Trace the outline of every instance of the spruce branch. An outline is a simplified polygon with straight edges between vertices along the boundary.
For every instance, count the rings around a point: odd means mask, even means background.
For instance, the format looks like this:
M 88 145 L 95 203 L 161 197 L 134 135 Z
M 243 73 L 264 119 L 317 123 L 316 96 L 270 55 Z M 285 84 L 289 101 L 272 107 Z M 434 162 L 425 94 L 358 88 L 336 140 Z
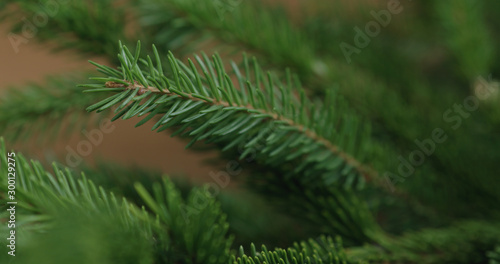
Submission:
M 225 71 L 221 58 L 215 54 L 211 61 L 206 55 L 196 56 L 197 66 L 190 60 L 188 65 L 182 63 L 169 53 L 168 58 L 172 78 L 167 78 L 164 74 L 160 58 L 155 48 L 155 66 L 150 58 L 140 59 L 140 43 L 134 55 L 122 44 L 119 58 L 122 64 L 119 70 L 96 64 L 101 71 L 107 74 L 108 78 L 98 78 L 102 85 L 81 85 L 92 88 L 84 92 L 115 92 L 116 94 L 87 108 L 88 111 L 103 111 L 114 106 L 116 115 L 112 120 L 149 114 L 136 125 L 141 125 L 156 116 L 161 117 L 152 128 L 158 132 L 171 127 L 179 128 L 173 135 L 179 134 L 193 138 L 188 147 L 200 139 L 224 145 L 223 150 L 236 149 L 240 144 L 244 149 L 240 159 L 246 158 L 254 144 L 261 140 L 265 141 L 265 148 L 259 153 L 258 160 L 270 166 L 280 167 L 288 177 L 292 175 L 303 175 L 305 181 L 318 180 L 329 185 L 338 181 L 348 187 L 357 186 L 361 187 L 364 182 L 375 177 L 373 170 L 367 168 L 364 163 L 355 159 L 353 153 L 361 156 L 369 154 L 369 127 L 351 114 L 342 99 L 333 93 L 329 93 L 325 102 L 313 102 L 306 98 L 304 91 L 297 82 L 293 82 L 294 77 L 289 73 L 286 82 L 281 82 L 271 73 L 265 74 L 255 60 L 244 59 L 244 69 L 240 70 L 233 62 L 233 72 L 231 76 Z M 281 163 L 287 161 L 299 165 L 294 168 Z
M 153 250 L 153 232 L 158 233 L 158 227 L 153 219 L 148 213 L 134 205 L 95 185 L 83 175 L 78 180 L 68 168 L 61 169 L 54 165 L 53 172 L 49 172 L 37 161 L 29 161 L 20 152 L 7 155 L 4 140 L 0 138 L 0 201 L 3 205 L 9 202 L 15 202 L 15 229 L 18 241 L 17 246 L 18 251 L 31 253 L 18 256 L 20 263 L 45 263 L 50 259 L 51 263 L 62 263 L 62 259 L 67 259 L 81 247 L 98 242 L 107 247 L 106 254 L 95 254 L 95 252 L 81 252 L 81 258 L 78 263 L 83 263 L 91 259 L 99 259 L 103 261 L 109 256 L 121 259 L 128 256 L 132 259 L 152 259 L 148 254 Z M 128 252 L 124 254 L 117 249 L 124 246 L 116 242 L 116 235 L 128 240 L 130 247 L 140 249 L 139 253 Z M 53 259 L 53 248 L 64 248 L 61 254 Z M 9 219 L 9 211 L 3 210 L 0 214 L 0 219 Z M 2 225 L 0 232 L 4 235 L 8 233 L 7 225 Z M 14 193 L 9 184 L 15 182 Z M 0 260 L 4 261 L 5 254 L 0 254 Z M 2 240 L 1 244 L 5 248 L 7 241 Z M 72 235 L 78 235 L 77 239 Z
M 53 172 L 49 172 L 37 161 L 28 161 L 21 153 L 16 153 L 12 156 L 15 161 L 15 169 L 16 233 L 24 235 L 18 237 L 19 241 L 18 250 L 31 253 L 19 255 L 19 263 L 57 263 L 61 263 L 77 254 L 82 256 L 75 263 L 88 263 L 93 260 L 99 260 L 99 263 L 117 263 L 114 261 L 132 261 L 136 263 L 154 263 L 153 260 L 169 263 L 181 260 L 185 263 L 225 263 L 230 255 L 231 237 L 227 237 L 228 225 L 218 203 L 213 197 L 209 196 L 204 188 L 195 188 L 190 193 L 188 199 L 183 199 L 171 181 L 165 178 L 162 185 L 153 184 L 154 198 L 150 197 L 144 186 L 137 182 L 137 192 L 152 210 L 154 214 L 103 188 L 96 185 L 83 174 L 77 179 L 70 170 L 53 164 Z M 4 140 L 0 137 L 0 201 L 3 205 L 10 201 L 8 179 L 12 179 L 7 164 L 13 162 L 12 158 L 8 161 Z M 8 219 L 10 212 L 4 209 L 0 214 L 0 219 Z M 63 253 L 53 257 L 53 248 L 64 248 Z M 3 236 L 9 232 L 6 225 L 1 225 L 0 231 Z M 98 245 L 100 250 L 87 250 Z M 0 254 L 0 261 L 4 258 L 7 254 Z M 6 247 L 6 241 L 2 240 L 1 245 Z
M 270 73 L 265 74 L 255 60 L 243 59 L 243 70 L 232 63 L 232 77 L 225 70 L 221 58 L 215 54 L 210 61 L 207 55 L 195 56 L 198 66 L 189 60 L 187 65 L 178 60 L 169 52 L 170 79 L 163 74 L 164 66 L 155 48 L 155 65 L 150 57 L 140 60 L 140 43 L 133 54 L 123 44 L 119 57 L 122 65 L 118 70 L 95 64 L 101 71 L 110 77 L 98 78 L 102 85 L 92 86 L 84 92 L 116 92 L 117 94 L 86 108 L 90 111 L 101 111 L 116 106 L 114 119 L 147 115 L 138 126 L 155 117 L 160 118 L 151 129 L 160 131 L 173 127 L 178 129 L 173 135 L 181 134 L 192 138 L 189 146 L 200 140 L 217 143 L 222 150 L 237 149 L 238 144 L 244 146 L 239 159 L 246 158 L 253 144 L 261 139 L 267 143 L 257 155 L 258 162 L 267 166 L 266 171 L 272 171 L 288 181 L 297 180 L 294 184 L 321 196 L 323 200 L 310 197 L 296 215 L 307 213 L 307 220 L 313 223 L 329 223 L 326 229 L 330 232 L 341 234 L 355 243 L 366 241 L 376 241 L 382 233 L 368 210 L 350 193 L 343 193 L 339 196 L 332 194 L 336 190 L 326 188 L 319 192 L 314 187 L 337 185 L 342 188 L 361 187 L 364 181 L 376 181 L 377 174 L 343 150 L 352 148 L 353 143 L 364 147 L 364 154 L 369 154 L 371 142 L 364 141 L 369 135 L 368 126 L 359 123 L 336 94 L 329 93 L 325 102 L 312 102 L 305 97 L 305 92 L 290 73 L 283 83 Z M 284 160 L 297 165 L 300 170 L 281 165 Z M 317 217 L 310 207 L 326 211 L 324 215 Z M 355 138 L 360 129 L 365 132 L 364 137 Z M 278 179 L 271 186 L 283 186 Z M 344 145 L 334 145 L 335 139 Z M 403 197 L 408 197 L 403 192 L 396 192 Z M 346 137 L 335 137 L 336 132 Z M 289 193 L 297 195 L 300 189 Z M 331 200 L 332 195 L 340 199 Z M 360 139 L 361 143 L 353 142 Z
M 205 188 L 196 188 L 191 191 L 184 202 L 181 195 L 170 179 L 164 178 L 162 184 L 153 184 L 151 193 L 141 184 L 137 183 L 135 187 L 138 193 L 142 198 L 147 207 L 155 214 L 159 220 L 165 227 L 170 239 L 168 246 L 164 248 L 164 258 L 168 259 L 172 262 L 208 264 L 228 263 L 231 245 L 233 240 L 233 236 L 228 236 L 229 225 L 226 220 L 226 215 L 221 211 L 220 204 Z
M 261 251 L 257 251 L 255 245 L 251 244 L 250 249 L 250 253 L 246 254 L 244 248 L 240 246 L 239 256 L 234 256 L 230 263 L 239 264 L 252 264 L 263 263 L 276 264 L 283 263 L 306 264 L 335 264 L 358 263 L 363 263 L 361 262 L 349 262 L 342 246 L 342 240 L 337 236 L 335 240 L 330 237 L 322 236 L 316 240 L 312 239 L 298 243 L 287 249 L 276 248 L 275 250 L 268 250 L 266 246 L 262 244 Z
M 331 152 L 340 157 L 349 165 L 357 169 L 367 181 L 371 181 L 377 174 L 374 170 L 360 163 L 360 162 L 350 155 L 341 150 L 337 145 L 319 135 L 314 131 L 308 128 L 294 120 L 283 116 L 268 109 L 255 109 L 253 105 L 248 104 L 246 105 L 238 105 L 238 107 L 245 107 L 249 113 L 250 112 L 267 117 L 274 122 L 285 124 L 294 130 L 299 131 L 303 131 L 304 134 L 315 142 L 318 142 L 325 146 Z M 186 100 L 205 103 L 207 105 L 212 106 L 231 107 L 234 105 L 226 101 L 207 97 L 200 98 L 199 94 L 193 93 L 185 93 L 181 94 L 170 91 L 166 89 L 161 90 L 155 87 L 150 86 L 146 87 L 135 81 L 134 83 L 124 80 L 124 82 L 119 83 L 117 82 L 109 81 L 105 83 L 106 88 L 123 88 L 123 90 L 130 90 L 134 91 L 138 89 L 137 94 L 139 96 L 148 93 L 149 95 L 153 94 L 173 96 Z

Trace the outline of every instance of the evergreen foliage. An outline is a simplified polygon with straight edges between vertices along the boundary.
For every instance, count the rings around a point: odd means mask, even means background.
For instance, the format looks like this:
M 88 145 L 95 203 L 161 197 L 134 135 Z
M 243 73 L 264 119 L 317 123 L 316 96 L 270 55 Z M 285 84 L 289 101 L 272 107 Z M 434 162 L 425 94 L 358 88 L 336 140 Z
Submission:
M 16 33 L 17 37 L 21 38 L 25 36 L 23 31 L 32 30 L 33 37 L 41 41 L 55 40 L 58 44 L 56 50 L 77 48 L 80 52 L 111 56 L 116 54 L 116 45 L 111 44 L 118 39 L 125 40 L 125 32 L 124 27 L 126 20 L 126 15 L 123 7 L 118 7 L 115 1 L 109 0 L 73 1 L 74 0 L 60 1 L 42 0 L 37 2 L 28 0 L 5 0 L 6 3 L 16 3 L 18 6 L 6 10 L 0 18 L 4 19 L 10 19 L 16 22 L 12 29 L 12 33 Z M 29 20 L 35 17 L 38 14 L 46 15 L 46 24 L 42 27 L 38 27 Z M 23 17 L 29 21 L 34 28 L 25 28 L 27 23 L 25 20 L 18 19 Z
M 32 136 L 33 132 L 38 131 L 43 133 L 36 136 L 43 136 L 37 139 L 41 140 L 48 137 L 54 139 L 63 130 L 68 134 L 77 127 L 84 128 L 91 120 L 90 116 L 85 114 L 84 108 L 94 101 L 99 99 L 99 96 L 81 96 L 79 88 L 74 85 L 74 80 L 86 80 L 88 75 L 79 75 L 72 77 L 52 77 L 47 79 L 46 84 L 42 85 L 38 84 L 32 84 L 25 86 L 23 90 L 18 87 L 14 87 L 10 89 L 4 94 L 0 100 L 0 129 L 9 140 L 17 140 L 26 139 Z
M 305 76 L 313 71 L 314 52 L 305 35 L 291 25 L 285 13 L 281 10 L 267 8 L 263 10 L 261 3 L 245 3 L 245 9 L 238 6 L 243 1 L 198 1 L 190 0 L 186 1 L 180 0 L 171 1 L 151 0 L 136 0 L 136 6 L 141 10 L 140 23 L 153 38 L 153 43 L 169 43 L 168 49 L 178 49 L 182 46 L 189 51 L 197 48 L 189 41 L 201 36 L 205 38 L 222 40 L 226 44 L 243 44 L 247 49 L 259 51 L 269 62 L 279 66 L 291 67 Z M 157 45 L 160 51 L 164 50 L 162 46 Z
M 151 170 L 106 162 L 70 169 L 54 162 L 51 167 L 15 152 L 16 183 L 16 258 L 0 252 L 0 263 L 343 263 L 500 263 L 500 197 L 498 177 L 500 110 L 498 106 L 500 66 L 499 4 L 493 1 L 400 1 L 402 12 L 389 18 L 391 22 L 348 59 L 338 44 L 345 42 L 352 44 L 356 27 L 364 30 L 376 12 L 388 8 L 385 1 L 355 5 L 347 1 L 298 1 L 295 13 L 265 1 L 211 0 L 144 0 L 106 1 L 10 0 L 1 2 L 0 21 L 13 23 L 9 37 L 26 38 L 26 20 L 44 12 L 48 22 L 33 32 L 33 40 L 52 43 L 56 50 L 67 49 L 105 57 L 111 66 L 94 63 L 100 75 L 90 78 L 88 73 L 52 77 L 44 83 L 13 87 L 0 98 L 0 134 L 9 143 L 47 139 L 53 141 L 61 132 L 70 133 L 111 115 L 113 121 L 135 118 L 138 126 L 148 124 L 153 130 L 186 139 L 186 148 L 218 150 L 221 160 L 238 160 L 244 172 L 236 177 L 241 186 L 216 195 L 209 186 L 196 186 Z M 444 143 L 434 143 L 434 149 L 406 175 L 400 175 L 401 159 L 411 160 L 411 153 L 439 127 L 447 134 Z M 0 152 L 0 203 L 5 206 L 9 200 L 9 161 L 2 138 Z M 0 211 L 0 245 L 6 252 L 10 229 L 6 226 L 10 211 Z M 486 98 L 478 98 L 478 91 L 490 91 Z M 468 111 L 473 96 L 478 107 Z M 457 104 L 468 112 L 457 113 Z
M 243 247 L 240 247 L 240 256 L 237 258 L 232 257 L 235 264 L 244 264 L 267 263 L 274 264 L 283 263 L 306 264 L 312 264 L 327 263 L 334 264 L 347 263 L 347 259 L 341 245 L 342 245 L 341 240 L 338 238 L 335 245 L 332 238 L 322 236 L 316 241 L 311 239 L 307 241 L 299 243 L 294 243 L 293 247 L 286 249 L 277 249 L 273 251 L 269 251 L 264 245 L 259 253 L 257 251 L 254 244 L 251 244 L 250 253 L 249 255 L 245 255 Z
M 362 185 L 366 179 L 374 177 L 373 172 L 350 154 L 369 155 L 370 142 L 363 141 L 371 131 L 346 110 L 343 102 L 332 93 L 328 95 L 325 102 L 312 102 L 306 98 L 304 91 L 291 75 L 287 76 L 287 83 L 279 82 L 272 73 L 264 73 L 255 60 L 243 59 L 244 66 L 241 70 L 232 62 L 235 80 L 225 72 L 220 56 L 215 55 L 211 61 L 206 55 L 196 56 L 197 66 L 189 59 L 189 66 L 179 61 L 170 53 L 169 58 L 172 79 L 166 78 L 160 58 L 155 48 L 155 65 L 151 58 L 140 59 L 140 42 L 134 55 L 123 45 L 119 55 L 121 71 L 100 65 L 96 66 L 108 76 L 101 78 L 96 77 L 102 84 L 90 84 L 81 86 L 93 88 L 84 92 L 117 92 L 117 93 L 88 107 L 87 110 L 100 112 L 116 106 L 112 120 L 145 116 L 136 126 L 142 125 L 157 115 L 159 119 L 153 126 L 152 130 L 162 131 L 172 127 L 178 129 L 172 134 L 193 137 L 188 146 L 205 139 L 207 143 L 216 142 L 224 146 L 222 151 L 243 146 L 240 159 L 247 158 L 254 146 L 260 139 L 266 142 L 265 148 L 257 154 L 256 159 L 273 168 L 277 168 L 286 173 L 282 176 L 290 178 L 301 174 L 301 181 L 318 182 L 322 185 L 329 185 L 338 182 L 348 188 Z M 294 168 L 287 168 L 284 161 L 300 164 Z M 198 72 L 197 67 L 201 69 L 203 75 Z M 142 63 L 144 70 L 137 64 Z

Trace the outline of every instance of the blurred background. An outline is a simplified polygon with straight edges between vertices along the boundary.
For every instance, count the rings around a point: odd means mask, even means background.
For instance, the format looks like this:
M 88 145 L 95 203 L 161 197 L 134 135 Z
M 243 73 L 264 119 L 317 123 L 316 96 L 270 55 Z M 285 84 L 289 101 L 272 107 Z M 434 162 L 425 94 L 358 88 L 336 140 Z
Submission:
M 117 65 L 116 55 L 118 39 L 133 48 L 137 40 L 142 40 L 144 52 L 151 53 L 151 44 L 156 44 L 162 55 L 171 50 L 180 58 L 190 57 L 193 52 L 220 53 L 224 59 L 240 61 L 242 52 L 256 56 L 266 69 L 281 71 L 287 67 L 296 73 L 312 98 L 324 99 L 326 89 L 338 91 L 355 113 L 372 126 L 370 136 L 378 145 L 370 154 L 368 165 L 378 171 L 380 176 L 413 197 L 411 207 L 400 197 L 369 188 L 360 195 L 366 200 L 378 223 L 391 234 L 427 227 L 442 227 L 461 219 L 498 219 L 500 199 L 499 175 L 500 145 L 500 85 L 500 1 L 447 0 L 443 1 L 422 0 L 290 1 L 266 1 L 260 3 L 220 0 L 217 12 L 208 13 L 177 0 L 133 0 L 113 1 L 77 1 L 70 11 L 61 9 L 25 43 L 19 44 L 17 53 L 11 34 L 22 35 L 24 18 L 32 18 L 37 5 L 30 1 L 4 1 L 0 26 L 0 95 L 8 101 L 7 90 L 12 89 L 21 91 L 33 83 L 43 86 L 50 83 L 46 76 L 71 76 L 77 72 L 98 75 L 88 60 L 111 66 Z M 122 166 L 139 166 L 170 175 L 184 177 L 197 183 L 214 181 L 209 175 L 224 168 L 231 156 L 219 160 L 219 150 L 192 151 L 183 149 L 187 141 L 171 137 L 166 133 L 152 133 L 150 124 L 134 128 L 139 119 L 113 121 L 113 132 L 103 134 L 103 142 L 92 147 L 91 154 L 84 156 L 79 165 L 96 164 L 101 160 L 113 162 Z M 14 142 L 13 148 L 41 160 L 67 162 L 68 154 L 86 137 L 78 125 L 69 134 L 55 133 L 56 139 L 48 139 L 43 126 L 18 127 L 5 102 L 0 110 L 0 128 L 3 136 L 30 135 Z M 306 238 L 310 230 L 283 216 L 274 220 L 275 233 L 273 237 L 267 224 L 269 216 L 253 217 L 257 229 L 247 228 L 247 215 L 239 212 L 240 219 L 229 219 L 241 244 L 260 240 L 276 245 L 288 245 L 290 241 Z M 421 148 L 414 142 L 429 139 L 438 127 L 448 136 L 408 177 L 384 177 L 386 171 L 397 175 L 402 157 L 408 160 L 412 152 Z M 224 203 L 225 209 L 237 211 L 238 203 L 229 199 Z M 283 234 L 290 225 L 299 231 L 287 238 Z M 82 11 L 85 4 L 92 3 L 94 13 Z M 98 128 L 98 124 L 89 122 L 84 128 L 88 131 Z M 75 78 L 68 83 L 85 83 L 87 79 Z M 261 201 L 243 208 L 255 208 L 266 203 Z M 77 109 L 68 108 L 68 112 L 83 111 L 80 105 Z M 242 168 L 246 176 L 256 172 Z M 487 96 L 478 96 L 487 90 Z

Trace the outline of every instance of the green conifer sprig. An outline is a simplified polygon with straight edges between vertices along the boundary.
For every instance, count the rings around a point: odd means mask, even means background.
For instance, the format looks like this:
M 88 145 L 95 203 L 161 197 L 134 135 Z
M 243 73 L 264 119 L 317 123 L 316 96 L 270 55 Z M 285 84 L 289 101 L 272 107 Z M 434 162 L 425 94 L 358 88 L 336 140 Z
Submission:
M 254 145 L 260 141 L 265 142 L 265 148 L 257 154 L 257 160 L 269 166 L 279 167 L 286 177 L 300 175 L 301 180 L 330 185 L 336 183 L 345 185 L 345 187 L 362 186 L 366 180 L 370 180 L 377 174 L 354 156 L 358 156 L 362 161 L 366 161 L 371 144 L 368 140 L 370 129 L 351 113 L 342 99 L 333 93 L 329 93 L 324 102 L 310 101 L 306 96 L 298 81 L 294 81 L 294 77 L 289 73 L 285 82 L 281 82 L 271 73 L 264 73 L 256 61 L 244 58 L 244 66 L 241 70 L 232 62 L 232 75 L 227 73 L 220 57 L 214 54 L 211 61 L 206 55 L 196 56 L 197 66 L 190 59 L 187 65 L 178 60 L 170 52 L 168 56 L 171 78 L 165 77 L 160 57 L 155 48 L 155 64 L 149 56 L 145 59 L 140 59 L 140 43 L 134 54 L 120 44 L 121 52 L 118 56 L 122 64 L 119 70 L 93 63 L 109 77 L 94 78 L 102 83 L 98 85 L 81 85 L 90 89 L 84 92 L 116 92 L 116 94 L 88 107 L 87 110 L 101 112 L 116 105 L 114 120 L 121 118 L 126 119 L 136 116 L 146 116 L 136 126 L 140 126 L 155 117 L 160 118 L 153 126 L 153 130 L 161 131 L 174 126 L 177 130 L 172 134 L 191 137 L 188 147 L 200 140 L 204 140 L 208 143 L 214 142 L 225 145 L 221 150 L 244 148 L 239 158 L 244 159 L 251 152 Z
M 71 258 L 75 248 L 82 246 L 86 250 L 97 243 L 100 250 L 81 253 L 80 264 L 98 259 L 100 263 L 116 263 L 109 260 L 125 260 L 137 263 L 153 263 L 152 259 L 160 259 L 166 263 L 226 263 L 231 254 L 230 249 L 232 239 L 227 236 L 228 225 L 225 216 L 221 211 L 219 203 L 202 188 L 196 188 L 191 191 L 188 198 L 184 199 L 169 179 L 165 178 L 162 185 L 153 184 L 154 198 L 150 196 L 143 185 L 136 184 L 138 194 L 142 197 L 153 213 L 96 185 L 83 174 L 79 179 L 67 168 L 53 165 L 53 173 L 48 171 L 37 161 L 28 161 L 21 153 L 15 153 L 12 160 L 8 161 L 4 141 L 0 137 L 0 203 L 5 204 L 11 200 L 7 194 L 10 190 L 8 184 L 9 172 L 7 163 L 15 163 L 15 181 L 16 233 L 24 235 L 20 240 L 33 242 L 19 245 L 18 250 L 31 253 L 20 256 L 22 263 L 33 263 L 37 256 L 47 256 L 47 252 L 51 247 L 61 249 L 62 253 L 52 260 L 62 264 L 64 259 Z M 9 211 L 1 210 L 0 219 L 9 219 Z M 0 232 L 4 237 L 9 231 L 6 225 L 1 225 Z M 117 236 L 127 241 L 127 247 L 123 246 Z M 6 254 L 1 254 L 0 259 L 3 263 Z M 6 241 L 2 241 L 0 245 L 6 247 Z
M 147 207 L 157 216 L 159 220 L 164 226 L 170 238 L 169 244 L 165 248 L 163 253 L 173 262 L 190 263 L 205 263 L 210 264 L 227 263 L 231 254 L 230 250 L 233 239 L 228 233 L 229 226 L 226 215 L 221 210 L 220 205 L 208 191 L 207 189 L 201 188 L 196 188 L 190 192 L 185 202 L 184 202 L 180 192 L 171 181 L 165 177 L 162 184 L 154 184 L 152 193 L 148 192 L 144 186 L 138 183 L 135 186 L 138 193 L 143 199 Z
M 136 230 L 146 236 L 152 236 L 152 230 L 155 226 L 154 222 L 145 211 L 140 209 L 136 206 L 95 185 L 82 174 L 81 178 L 77 179 L 68 168 L 61 169 L 55 163 L 53 167 L 54 173 L 47 172 L 39 161 L 28 161 L 22 154 L 13 152 L 12 160 L 7 161 L 6 148 L 2 137 L 0 143 L 0 150 L 1 154 L 0 163 L 2 168 L 0 174 L 0 190 L 6 195 L 10 190 L 8 184 L 9 171 L 7 169 L 7 164 L 14 168 L 15 193 L 11 197 L 7 195 L 0 196 L 0 202 L 5 203 L 12 200 L 16 201 L 16 215 L 21 221 L 20 227 L 25 231 L 30 230 L 45 231 L 52 225 L 47 225 L 48 221 L 70 212 L 75 212 L 75 208 L 81 213 L 89 214 L 96 213 L 106 216 L 115 215 L 114 219 L 119 221 L 120 225 Z M 6 212 L 1 213 L 2 219 Z
M 238 264 L 258 264 L 262 263 L 277 264 L 285 263 L 298 264 L 346 264 L 348 263 L 346 255 L 343 249 L 341 240 L 338 236 L 335 241 L 330 237 L 321 236 L 317 241 L 312 239 L 298 243 L 294 243 L 293 247 L 286 249 L 282 249 L 278 248 L 272 251 L 268 250 L 266 246 L 263 245 L 260 252 L 257 251 L 255 245 L 251 243 L 250 252 L 247 256 L 242 246 L 240 248 L 239 257 L 234 257 L 231 263 Z M 359 262 L 348 262 L 351 263 L 361 263 Z

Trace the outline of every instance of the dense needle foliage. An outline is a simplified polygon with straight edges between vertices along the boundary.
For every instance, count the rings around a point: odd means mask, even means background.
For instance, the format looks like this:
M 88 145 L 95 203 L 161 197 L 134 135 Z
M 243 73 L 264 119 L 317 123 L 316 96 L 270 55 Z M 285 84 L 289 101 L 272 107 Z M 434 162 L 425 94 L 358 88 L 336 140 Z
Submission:
M 9 0 L 1 2 L 0 21 L 13 25 L 7 37 L 14 49 L 20 49 L 27 38 L 52 43 L 56 50 L 65 49 L 106 57 L 108 65 L 91 62 L 98 72 L 51 77 L 43 84 L 17 85 L 0 98 L 0 203 L 6 207 L 0 213 L 0 263 L 200 263 L 252 264 L 257 263 L 500 263 L 500 186 L 498 179 L 500 152 L 500 83 L 496 80 L 500 74 L 500 4 L 494 1 L 324 1 L 270 2 L 231 0 L 88 0 Z M 153 168 L 133 167 L 101 161 L 97 164 L 68 168 L 56 162 L 33 161 L 9 146 L 37 139 L 47 150 L 60 135 L 95 126 L 109 116 L 113 122 L 131 119 L 155 132 L 183 138 L 189 151 L 215 150 L 231 170 L 238 171 L 237 184 L 228 187 L 225 176 L 217 176 L 217 184 L 199 186 L 155 172 Z M 11 207 L 11 201 L 15 201 L 16 256 L 9 255 Z M 47 22 L 27 37 L 26 22 L 45 13 Z M 15 166 L 15 199 L 11 198 L 13 170 Z

